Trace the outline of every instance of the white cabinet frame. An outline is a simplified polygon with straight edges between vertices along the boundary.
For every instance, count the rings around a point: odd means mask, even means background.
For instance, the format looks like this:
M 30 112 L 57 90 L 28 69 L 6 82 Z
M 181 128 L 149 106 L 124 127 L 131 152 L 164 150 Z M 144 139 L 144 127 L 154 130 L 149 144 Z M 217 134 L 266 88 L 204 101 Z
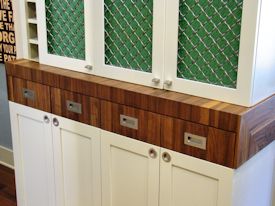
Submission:
M 92 1 L 88 0 L 84 0 L 84 5 L 85 39 L 85 60 L 81 60 L 65 57 L 54 55 L 48 53 L 47 32 L 46 17 L 45 0 L 40 0 L 36 2 L 37 6 L 38 33 L 39 51 L 39 57 L 40 63 L 63 68 L 80 72 L 90 73 L 90 69 L 84 68 L 88 65 L 93 65 L 92 58 L 93 54 L 92 45 L 93 32 L 92 31 L 93 22 L 93 18 L 92 12 L 95 10 L 92 6 Z
M 172 86 L 163 86 L 166 89 L 206 98 L 217 99 L 221 101 L 247 106 L 252 106 L 252 101 L 254 77 L 256 63 L 257 47 L 258 33 L 261 9 L 261 4 L 262 0 L 243 0 L 243 9 L 241 29 L 241 33 L 239 55 L 238 73 L 237 82 L 237 88 L 235 89 L 218 86 L 185 79 L 177 78 L 178 37 L 179 7 L 179 0 L 170 0 L 168 4 L 166 4 L 166 24 L 165 61 L 164 80 L 168 80 L 172 81 Z
M 150 73 L 112 66 L 105 64 L 105 48 L 104 15 L 104 0 L 99 0 L 97 1 L 93 1 L 93 8 L 96 8 L 94 12 L 96 21 L 94 23 L 94 29 L 95 33 L 94 38 L 94 68 L 92 72 L 94 74 L 101 76 L 119 80 L 149 86 L 158 88 L 162 88 L 163 82 L 164 56 L 164 52 L 165 20 L 165 6 L 166 0 L 154 0 L 153 5 L 153 39 L 152 62 L 152 73 Z M 160 82 L 156 84 L 151 80 L 155 78 L 160 79 Z

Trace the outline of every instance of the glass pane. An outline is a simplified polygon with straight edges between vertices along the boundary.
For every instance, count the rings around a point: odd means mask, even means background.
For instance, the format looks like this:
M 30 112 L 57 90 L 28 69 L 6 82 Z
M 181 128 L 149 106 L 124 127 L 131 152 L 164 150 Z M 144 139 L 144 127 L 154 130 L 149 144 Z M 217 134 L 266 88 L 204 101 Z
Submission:
M 179 28 L 178 57 L 178 65 L 177 76 L 180 78 L 233 88 L 236 88 L 238 65 L 238 61 L 242 12 L 243 0 L 233 0 L 227 1 L 223 0 L 219 1 L 214 0 L 180 0 Z
M 105 0 L 104 12 L 105 18 L 105 64 L 130 69 L 148 72 L 152 72 L 152 41 L 153 11 L 153 0 L 141 0 L 137 1 L 123 0 Z
M 47 37 L 48 49 L 48 53 L 60 56 L 72 58 L 76 59 L 85 60 L 85 38 L 84 15 L 84 0 L 45 0 L 46 10 Z

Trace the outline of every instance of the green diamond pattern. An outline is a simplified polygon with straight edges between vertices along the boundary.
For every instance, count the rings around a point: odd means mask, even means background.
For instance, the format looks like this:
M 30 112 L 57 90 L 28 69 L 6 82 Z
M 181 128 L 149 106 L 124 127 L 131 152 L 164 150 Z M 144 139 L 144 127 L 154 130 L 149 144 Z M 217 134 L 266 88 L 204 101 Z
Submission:
M 85 60 L 85 38 L 84 15 L 84 0 L 45 0 L 46 10 L 47 39 L 48 47 L 48 53 L 60 56 L 72 58 L 81 60 Z
M 179 28 L 178 55 L 178 64 L 177 77 L 190 80 L 232 88 L 236 88 L 237 84 L 237 79 L 239 51 L 241 24 L 243 0 L 180 0 Z
M 141 0 L 137 1 L 129 0 L 105 0 L 104 3 L 105 27 L 105 64 L 124 68 L 146 72 L 152 72 L 152 42 L 153 8 L 153 0 Z

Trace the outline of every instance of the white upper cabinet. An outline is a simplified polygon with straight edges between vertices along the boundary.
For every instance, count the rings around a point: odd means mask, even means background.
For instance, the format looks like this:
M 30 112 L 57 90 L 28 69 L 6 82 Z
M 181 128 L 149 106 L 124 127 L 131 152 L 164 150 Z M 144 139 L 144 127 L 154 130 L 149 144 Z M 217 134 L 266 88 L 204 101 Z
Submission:
M 37 6 L 38 33 L 39 51 L 39 62 L 45 64 L 83 72 L 89 72 L 90 66 L 92 63 L 92 29 L 93 21 L 92 14 L 93 10 L 90 0 L 73 0 L 69 1 L 61 0 L 63 1 L 55 0 L 42 0 L 36 2 Z
M 27 57 L 31 59 L 38 57 L 41 63 L 124 81 L 188 94 L 245 106 L 252 106 L 275 93 L 275 55 L 275 27 L 272 21 L 275 17 L 275 13 L 272 9 L 275 5 L 274 0 L 234 0 L 230 1 L 184 0 L 142 0 L 138 1 L 116 0 L 71 0 L 42 0 L 36 2 L 37 29 L 32 21 L 27 23 L 28 29 L 22 29 L 22 38 L 17 35 L 17 40 L 20 44 L 21 39 L 28 39 L 33 43 L 33 31 L 37 30 L 36 34 L 38 45 L 30 45 L 23 41 L 24 45 L 29 45 Z M 19 24 L 33 19 L 24 18 L 20 21 L 16 17 L 15 28 L 20 28 Z M 20 7 L 18 1 L 15 6 L 16 12 Z M 27 9 L 36 8 L 27 4 Z
M 171 0 L 166 6 L 166 28 L 165 57 L 164 88 L 170 90 L 181 92 L 193 95 L 227 102 L 247 106 L 251 106 L 266 98 L 275 92 L 275 62 L 274 58 L 275 42 L 270 35 L 275 35 L 275 28 L 270 21 L 275 15 L 270 8 L 274 8 L 275 4 L 273 0 L 244 0 L 222 1 L 211 1 L 199 0 L 195 1 L 187 0 Z M 265 58 L 265 62 L 259 62 Z M 256 81 L 260 77 L 261 81 Z
M 94 73 L 98 75 L 111 78 L 154 87 L 162 87 L 162 76 L 164 64 L 164 54 L 165 14 L 165 0 L 152 0 L 130 1 L 121 0 L 117 1 L 109 0 L 94 1 L 95 14 L 94 35 Z

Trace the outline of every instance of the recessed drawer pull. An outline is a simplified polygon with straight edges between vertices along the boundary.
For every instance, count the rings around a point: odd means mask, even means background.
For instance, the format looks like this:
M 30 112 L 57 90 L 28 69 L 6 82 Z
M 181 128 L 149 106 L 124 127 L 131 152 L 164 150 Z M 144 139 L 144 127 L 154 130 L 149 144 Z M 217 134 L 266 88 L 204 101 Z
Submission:
M 22 91 L 23 97 L 30 100 L 35 100 L 35 92 L 34 91 L 29 89 L 23 88 Z
M 184 136 L 184 144 L 201 149 L 206 150 L 206 145 L 207 141 L 206 137 L 204 137 L 188 133 L 185 133 Z
M 124 115 L 120 115 L 120 125 L 126 127 L 133 129 L 136 129 L 137 131 L 138 127 L 138 119 L 136 118 L 131 117 Z
M 66 102 L 67 110 L 71 112 L 77 113 L 78 114 L 82 114 L 82 105 L 78 103 L 68 100 Z

